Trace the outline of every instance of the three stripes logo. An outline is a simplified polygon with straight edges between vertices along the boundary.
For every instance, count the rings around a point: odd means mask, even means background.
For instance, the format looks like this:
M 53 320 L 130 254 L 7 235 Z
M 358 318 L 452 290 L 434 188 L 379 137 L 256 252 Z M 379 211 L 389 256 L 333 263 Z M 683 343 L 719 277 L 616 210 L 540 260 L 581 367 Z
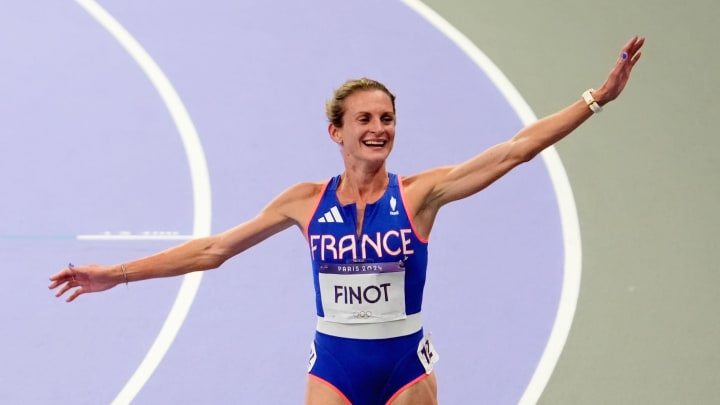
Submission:
M 318 222 L 323 223 L 342 223 L 344 222 L 342 217 L 337 206 L 333 206 L 331 209 L 318 219 Z

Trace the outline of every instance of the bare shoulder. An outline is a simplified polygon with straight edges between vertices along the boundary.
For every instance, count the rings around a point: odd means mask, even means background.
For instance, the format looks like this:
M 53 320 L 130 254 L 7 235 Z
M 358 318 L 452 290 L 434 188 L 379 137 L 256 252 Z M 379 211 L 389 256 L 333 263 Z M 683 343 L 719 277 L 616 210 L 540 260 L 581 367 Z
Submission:
M 304 224 L 307 218 L 311 215 L 326 184 L 325 182 L 302 182 L 291 186 L 286 189 L 273 199 L 264 210 L 266 212 L 275 212 L 293 220 L 298 225 Z
M 303 201 L 309 199 L 311 200 L 319 197 L 326 184 L 325 182 L 303 182 L 292 185 L 285 190 L 274 200 L 289 202 Z
M 402 176 L 400 180 L 403 187 L 405 196 L 407 200 L 406 204 L 410 205 L 416 212 L 426 206 L 434 200 L 433 196 L 438 187 L 447 176 L 454 166 L 443 166 L 424 171 L 410 176 Z

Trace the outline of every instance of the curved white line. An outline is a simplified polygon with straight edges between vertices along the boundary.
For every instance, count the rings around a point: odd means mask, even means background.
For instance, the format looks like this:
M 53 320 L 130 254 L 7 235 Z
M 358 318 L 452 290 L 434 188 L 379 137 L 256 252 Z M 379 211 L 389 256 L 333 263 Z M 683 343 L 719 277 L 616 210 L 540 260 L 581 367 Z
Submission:
M 131 56 L 154 85 L 166 106 L 182 139 L 189 164 L 192 182 L 194 210 L 193 237 L 209 236 L 211 229 L 211 196 L 208 170 L 204 152 L 194 125 L 182 101 L 170 82 L 152 58 L 124 27 L 96 2 L 91 0 L 74 0 L 81 6 L 105 28 Z M 154 372 L 174 340 L 193 302 L 202 278 L 201 273 L 197 272 L 185 275 L 173 305 L 159 333 L 144 359 L 114 400 L 113 404 L 129 404 L 139 392 Z
M 557 363 L 570 331 L 579 294 L 582 264 L 580 229 L 574 198 L 567 174 L 555 148 L 550 146 L 541 155 L 549 173 L 558 200 L 564 244 L 564 269 L 563 282 L 559 305 L 554 324 L 547 345 L 527 388 L 519 402 L 521 404 L 535 404 L 544 390 Z M 426 19 L 449 38 L 475 62 L 488 76 L 510 103 L 523 123 L 527 125 L 538 119 L 517 90 L 500 70 L 477 46 L 458 30 L 433 10 L 419 0 L 401 0 L 409 7 Z

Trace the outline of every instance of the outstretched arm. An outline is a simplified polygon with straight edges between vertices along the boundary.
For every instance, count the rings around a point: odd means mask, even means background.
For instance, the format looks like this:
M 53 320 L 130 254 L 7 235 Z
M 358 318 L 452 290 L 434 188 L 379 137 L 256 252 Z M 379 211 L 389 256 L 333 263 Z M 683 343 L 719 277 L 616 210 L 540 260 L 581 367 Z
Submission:
M 594 112 L 583 98 L 558 112 L 543 118 L 524 128 L 509 140 L 494 146 L 460 165 L 435 169 L 423 174 L 431 186 L 423 205 L 432 213 L 446 203 L 467 197 L 483 189 L 518 165 L 533 158 L 543 150 L 564 138 L 589 118 Z M 625 46 L 604 84 L 591 94 L 600 107 L 617 98 L 626 86 L 631 72 L 641 55 L 640 49 L 644 42 L 644 38 L 633 37 Z
M 69 303 L 82 294 L 107 290 L 119 284 L 154 278 L 178 276 L 191 272 L 217 268 L 228 259 L 246 250 L 273 235 L 291 226 L 300 224 L 311 202 L 313 193 L 317 187 L 313 184 L 305 183 L 290 188 L 276 198 L 254 218 L 222 233 L 212 236 L 192 240 L 150 256 L 122 264 L 106 266 L 93 265 L 73 267 L 69 266 L 51 277 L 50 289 L 58 288 L 56 296 L 60 297 L 70 290 L 74 289 L 67 299 Z

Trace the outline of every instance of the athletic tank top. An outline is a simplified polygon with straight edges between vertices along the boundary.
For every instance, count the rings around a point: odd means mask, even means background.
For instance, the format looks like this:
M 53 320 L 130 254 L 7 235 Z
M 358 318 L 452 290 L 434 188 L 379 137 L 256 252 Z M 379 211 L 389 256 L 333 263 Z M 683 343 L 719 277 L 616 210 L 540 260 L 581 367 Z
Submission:
M 389 185 L 379 201 L 366 205 L 361 232 L 357 233 L 357 211 L 355 203 L 341 206 L 336 193 L 341 176 L 334 177 L 328 181 L 308 226 L 308 238 L 312 261 L 317 313 L 323 320 L 347 324 L 388 322 L 403 319 L 421 311 L 427 264 L 427 242 L 418 237 L 404 205 L 402 191 L 397 175 L 389 173 Z

